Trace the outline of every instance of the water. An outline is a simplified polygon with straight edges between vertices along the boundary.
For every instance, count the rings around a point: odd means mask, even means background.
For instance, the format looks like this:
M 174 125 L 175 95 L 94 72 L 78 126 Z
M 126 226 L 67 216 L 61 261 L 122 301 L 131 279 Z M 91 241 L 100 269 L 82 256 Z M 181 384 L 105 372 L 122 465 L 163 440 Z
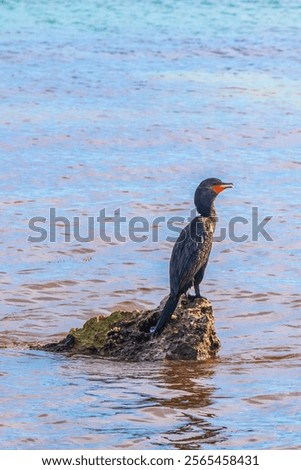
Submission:
M 152 1 L 94 2 L 0 2 L 1 41 L 0 124 L 1 149 L 0 198 L 1 289 L 0 340 L 0 369 L 1 449 L 60 448 L 184 448 L 300 448 L 300 291 L 299 287 L 300 229 L 300 200 L 299 196 L 301 95 L 300 88 L 300 5 L 298 1 L 217 2 Z M 52 206 L 59 216 L 80 217 L 80 235 L 86 237 L 88 216 L 96 218 L 104 207 L 109 218 L 117 208 L 124 217 L 144 216 L 151 224 L 156 217 L 189 216 L 194 191 L 200 180 L 213 175 L 235 183 L 235 189 L 221 194 L 217 201 L 219 229 L 227 228 L 226 240 L 215 243 L 201 292 L 212 301 L 222 348 L 218 360 L 202 364 L 169 363 L 140 365 L 111 363 L 93 358 L 69 358 L 27 350 L 30 341 L 45 342 L 62 337 L 71 327 L 79 326 L 90 317 L 120 308 L 152 308 L 168 292 L 168 262 L 172 244 L 165 239 L 169 229 L 161 223 L 156 243 L 148 232 L 140 244 L 129 239 L 127 224 L 120 226 L 126 241 L 103 242 L 98 235 L 89 244 L 76 240 L 71 226 L 70 242 L 64 242 L 64 226 L 56 224 L 56 242 L 50 242 L 49 211 Z M 259 207 L 259 218 L 273 216 L 266 228 L 273 241 L 252 237 L 252 207 Z M 37 216 L 46 218 L 45 223 L 36 224 L 48 230 L 46 241 L 28 241 L 28 236 L 39 236 L 28 227 L 28 220 Z M 246 233 L 249 239 L 239 243 L 230 239 L 228 223 L 235 215 L 248 219 L 248 225 L 236 225 L 236 236 Z

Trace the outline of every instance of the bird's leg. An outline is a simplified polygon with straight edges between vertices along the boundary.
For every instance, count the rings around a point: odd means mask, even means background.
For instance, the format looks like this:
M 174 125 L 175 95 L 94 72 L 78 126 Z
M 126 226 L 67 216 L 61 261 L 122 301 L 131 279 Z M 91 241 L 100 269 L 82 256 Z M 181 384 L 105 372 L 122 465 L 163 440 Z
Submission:
M 205 297 L 201 296 L 200 292 L 199 283 L 195 282 L 194 285 L 195 292 L 196 296 L 195 294 L 194 298 L 199 298 L 201 299 Z
M 195 290 L 196 298 L 200 298 L 200 299 L 204 298 L 200 293 L 200 289 L 199 287 L 201 282 L 202 282 L 207 264 L 208 263 L 208 259 L 207 261 L 196 274 L 193 281 L 194 288 Z
M 201 297 L 200 292 L 199 284 L 195 282 L 194 285 L 195 290 L 196 298 L 200 298 Z

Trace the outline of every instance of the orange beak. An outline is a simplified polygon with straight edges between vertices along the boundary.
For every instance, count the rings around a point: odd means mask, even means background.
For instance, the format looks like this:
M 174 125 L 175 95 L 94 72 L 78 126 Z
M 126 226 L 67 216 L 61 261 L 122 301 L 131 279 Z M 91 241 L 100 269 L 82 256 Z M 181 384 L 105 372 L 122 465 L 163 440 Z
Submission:
M 228 188 L 233 188 L 233 183 L 219 183 L 221 184 L 213 185 L 212 187 L 213 191 L 214 191 L 218 194 L 224 190 Z

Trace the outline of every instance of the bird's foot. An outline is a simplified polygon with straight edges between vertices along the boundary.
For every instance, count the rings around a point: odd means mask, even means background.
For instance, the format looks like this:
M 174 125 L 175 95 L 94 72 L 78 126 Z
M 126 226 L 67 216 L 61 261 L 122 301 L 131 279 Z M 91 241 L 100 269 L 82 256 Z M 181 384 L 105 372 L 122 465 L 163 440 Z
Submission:
M 206 299 L 206 298 L 200 295 L 192 295 L 190 294 L 186 296 L 186 302 L 188 303 L 193 302 L 197 299 Z
M 187 300 L 193 300 L 198 297 L 196 295 L 188 294 L 186 296 Z

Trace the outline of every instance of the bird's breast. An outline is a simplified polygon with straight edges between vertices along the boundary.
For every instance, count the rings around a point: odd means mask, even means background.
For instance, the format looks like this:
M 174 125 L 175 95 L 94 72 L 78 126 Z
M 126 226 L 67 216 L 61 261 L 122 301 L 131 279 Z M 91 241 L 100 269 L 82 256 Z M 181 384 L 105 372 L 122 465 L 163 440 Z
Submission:
M 214 232 L 216 224 L 216 222 L 214 218 L 208 217 L 201 217 L 199 222 L 203 232 L 208 236 L 212 236 Z

